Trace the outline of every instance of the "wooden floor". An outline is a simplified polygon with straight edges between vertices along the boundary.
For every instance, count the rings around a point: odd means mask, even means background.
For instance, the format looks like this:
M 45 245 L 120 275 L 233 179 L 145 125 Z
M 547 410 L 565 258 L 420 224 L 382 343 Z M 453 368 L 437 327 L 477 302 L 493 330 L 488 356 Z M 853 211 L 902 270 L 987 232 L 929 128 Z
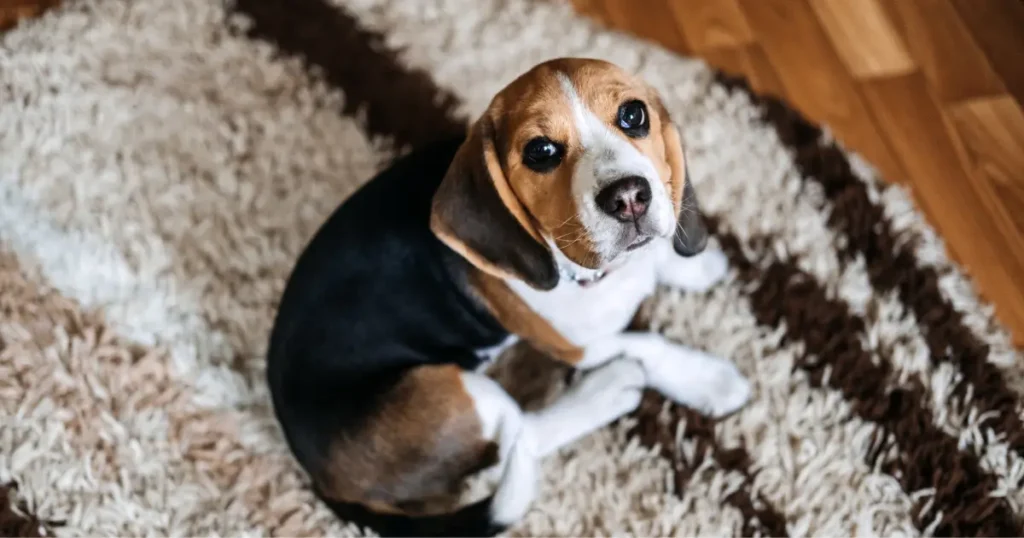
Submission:
M 20 20 L 27 18 L 36 16 L 41 13 L 46 9 L 56 4 L 60 0 L 0 0 L 0 31 L 6 30 L 14 25 Z
M 812 119 L 829 125 L 839 139 L 874 162 L 887 180 L 908 184 L 931 220 L 944 236 L 955 258 L 967 266 L 987 298 L 996 304 L 999 317 L 1013 330 L 1017 344 L 1024 344 L 1024 111 L 1024 0 L 564 0 L 573 2 L 579 11 L 608 25 L 655 41 L 682 54 L 695 55 L 728 72 L 747 75 L 755 89 L 782 96 Z M 0 0 L 0 31 L 20 19 L 37 15 L 58 0 Z
M 1017 345 L 1024 344 L 1024 111 L 1024 0 L 571 0 L 578 10 L 610 26 L 647 38 L 683 54 L 697 56 L 726 71 L 747 76 L 756 90 L 782 96 L 812 119 L 829 125 L 839 139 L 875 163 L 887 180 L 908 185 L 958 261 L 966 265 L 987 298 L 996 304 L 998 316 L 1013 330 Z

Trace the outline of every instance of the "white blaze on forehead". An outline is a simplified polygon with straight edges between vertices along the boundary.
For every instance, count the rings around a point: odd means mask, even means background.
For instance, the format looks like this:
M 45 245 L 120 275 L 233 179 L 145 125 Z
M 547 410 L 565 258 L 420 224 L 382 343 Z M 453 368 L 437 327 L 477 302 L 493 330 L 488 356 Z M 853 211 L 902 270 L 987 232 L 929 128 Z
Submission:
M 599 189 L 623 177 L 638 176 L 647 179 L 652 191 L 652 198 L 648 212 L 651 223 L 658 234 L 666 235 L 675 228 L 675 217 L 670 197 L 651 160 L 584 104 L 571 79 L 564 73 L 558 73 L 558 79 L 572 110 L 573 120 L 583 152 L 574 170 L 572 187 L 581 222 L 590 231 L 598 253 L 605 257 L 613 255 L 614 242 L 618 236 L 621 224 L 604 214 L 596 205 L 595 197 Z
M 581 145 L 584 150 L 584 159 L 594 160 L 596 178 L 602 185 L 619 178 L 633 175 L 645 177 L 650 181 L 657 178 L 657 173 L 651 161 L 592 111 L 586 105 L 580 97 L 571 79 L 563 73 L 559 73 L 558 77 L 563 90 L 569 100 Z

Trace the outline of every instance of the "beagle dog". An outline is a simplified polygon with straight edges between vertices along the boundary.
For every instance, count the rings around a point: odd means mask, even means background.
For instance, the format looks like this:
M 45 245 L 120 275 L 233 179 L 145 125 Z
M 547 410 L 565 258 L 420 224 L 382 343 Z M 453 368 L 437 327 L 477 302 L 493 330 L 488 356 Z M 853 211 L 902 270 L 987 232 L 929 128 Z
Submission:
M 637 408 L 645 386 L 714 417 L 731 413 L 748 401 L 749 384 L 730 362 L 650 333 L 625 331 L 641 303 L 660 284 L 701 292 L 724 276 L 728 265 L 722 252 L 705 249 L 707 235 L 687 173 L 680 134 L 654 89 L 612 64 L 591 59 L 563 58 L 539 64 L 503 88 L 466 136 L 415 149 L 363 186 L 332 214 L 298 258 L 281 300 L 269 344 L 267 375 L 275 411 L 293 454 L 311 478 L 314 491 L 341 517 L 370 527 L 382 535 L 492 535 L 523 518 L 536 494 L 540 459 Z M 537 412 L 524 412 L 496 382 L 481 373 L 481 366 L 519 338 L 584 372 L 582 379 L 551 405 Z M 487 469 L 498 482 L 490 496 L 457 508 L 448 504 L 468 476 Z

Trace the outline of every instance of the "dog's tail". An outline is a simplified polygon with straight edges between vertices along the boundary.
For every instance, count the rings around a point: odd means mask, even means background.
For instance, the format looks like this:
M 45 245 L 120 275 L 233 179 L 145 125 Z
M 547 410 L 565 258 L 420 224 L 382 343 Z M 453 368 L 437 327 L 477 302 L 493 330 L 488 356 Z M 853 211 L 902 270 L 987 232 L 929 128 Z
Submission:
M 489 496 L 448 513 L 423 516 L 378 512 L 356 503 L 342 503 L 324 499 L 327 504 L 340 519 L 371 529 L 383 537 L 478 537 L 493 536 L 505 530 L 506 526 L 495 522 L 492 517 L 493 496 Z

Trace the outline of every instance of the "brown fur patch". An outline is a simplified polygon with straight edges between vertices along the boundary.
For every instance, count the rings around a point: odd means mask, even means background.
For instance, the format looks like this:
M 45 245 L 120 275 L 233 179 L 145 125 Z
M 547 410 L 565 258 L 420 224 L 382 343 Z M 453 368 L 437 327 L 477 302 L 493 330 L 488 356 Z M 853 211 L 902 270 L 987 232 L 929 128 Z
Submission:
M 343 502 L 357 502 L 378 512 L 422 515 L 447 511 L 454 505 L 466 477 L 497 462 L 497 446 L 482 437 L 481 423 L 472 398 L 463 385 L 460 375 L 462 371 L 457 365 L 420 366 L 407 372 L 387 394 L 381 395 L 379 409 L 367 417 L 363 426 L 355 432 L 338 435 L 331 446 L 329 463 L 323 476 L 314 477 L 326 497 Z
M 579 213 L 572 191 L 573 170 L 583 153 L 570 104 L 560 86 L 557 75 L 560 70 L 557 64 L 541 64 L 512 82 L 497 95 L 487 113 L 496 126 L 496 143 L 509 186 L 532 219 L 529 225 L 547 233 L 569 258 L 584 266 L 596 267 L 599 260 L 591 240 L 579 218 Z M 559 167 L 549 173 L 536 173 L 522 163 L 523 149 L 531 139 L 543 136 L 565 146 L 564 161 Z
M 581 373 L 567 362 L 555 359 L 527 342 L 521 341 L 498 356 L 486 369 L 486 375 L 497 382 L 520 407 L 525 412 L 539 411 L 555 402 L 565 391 L 573 379 Z
M 570 364 L 575 364 L 583 358 L 583 349 L 571 343 L 546 320 L 534 311 L 503 281 L 481 271 L 471 272 L 469 284 L 472 290 L 504 327 L 541 351 Z

